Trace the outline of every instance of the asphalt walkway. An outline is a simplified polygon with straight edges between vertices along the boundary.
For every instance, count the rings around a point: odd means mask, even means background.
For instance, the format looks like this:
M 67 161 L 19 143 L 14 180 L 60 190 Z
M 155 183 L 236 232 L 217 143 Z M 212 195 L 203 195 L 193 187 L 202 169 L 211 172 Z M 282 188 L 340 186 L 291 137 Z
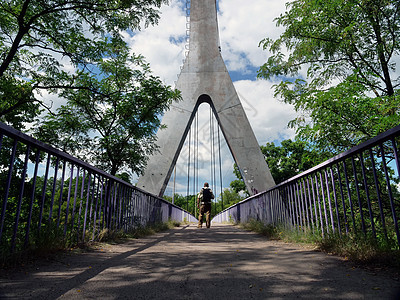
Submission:
M 77 254 L 68 254 L 37 262 L 11 270 L 0 270 L 0 299 L 7 299 L 296 299 L 398 299 L 399 281 L 391 276 L 354 267 L 342 259 L 298 246 L 277 241 L 269 241 L 264 238 L 229 225 L 214 225 L 209 229 L 198 229 L 193 225 L 180 227 L 142 239 L 134 240 L 118 245 L 103 245 L 96 250 Z

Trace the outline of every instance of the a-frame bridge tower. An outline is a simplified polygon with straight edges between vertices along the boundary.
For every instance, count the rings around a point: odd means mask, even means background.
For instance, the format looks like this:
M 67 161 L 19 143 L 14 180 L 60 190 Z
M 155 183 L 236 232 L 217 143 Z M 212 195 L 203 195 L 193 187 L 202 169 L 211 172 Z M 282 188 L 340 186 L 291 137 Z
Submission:
M 199 105 L 204 102 L 209 103 L 212 109 L 234 159 L 244 179 L 248 191 L 252 194 L 266 190 L 275 184 L 268 167 L 245 113 L 220 53 L 216 4 L 216 0 L 191 0 L 190 15 L 190 34 L 189 51 L 175 87 L 182 92 L 183 100 L 171 106 L 170 110 L 164 114 L 162 122 L 167 128 L 159 131 L 157 137 L 160 152 L 151 156 L 144 174 L 139 180 L 137 186 L 146 191 L 161 196 L 163 195 Z

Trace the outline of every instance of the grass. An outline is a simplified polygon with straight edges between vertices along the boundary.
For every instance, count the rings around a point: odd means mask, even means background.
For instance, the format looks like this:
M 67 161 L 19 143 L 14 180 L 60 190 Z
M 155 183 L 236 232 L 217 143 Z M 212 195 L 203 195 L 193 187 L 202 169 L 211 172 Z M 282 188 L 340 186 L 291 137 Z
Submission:
M 325 252 L 341 256 L 352 261 L 364 264 L 375 264 L 385 266 L 390 266 L 400 270 L 400 250 L 392 249 L 387 245 L 378 244 L 374 239 L 366 237 L 363 235 L 359 236 L 351 234 L 345 235 L 331 234 L 317 242 L 318 249 Z
M 390 267 L 394 269 L 400 270 L 400 249 L 393 250 L 387 245 L 378 244 L 374 239 L 363 236 L 365 235 L 341 234 L 326 234 L 323 238 L 321 233 L 314 233 L 310 230 L 306 231 L 300 230 L 295 230 L 282 226 L 274 226 L 271 224 L 265 224 L 260 221 L 252 220 L 238 225 L 244 229 L 258 233 L 272 240 L 280 240 L 287 242 L 301 244 L 311 246 L 316 250 L 331 254 L 337 255 L 354 262 L 365 265 L 371 265 L 385 267 Z
M 162 222 L 146 226 L 140 226 L 127 232 L 120 230 L 113 230 L 103 229 L 98 235 L 95 241 L 91 241 L 87 240 L 83 242 L 76 243 L 67 238 L 64 238 L 63 232 L 55 227 L 44 228 L 40 233 L 40 235 L 36 235 L 32 241 L 31 246 L 26 249 L 20 250 L 10 255 L 8 246 L 0 247 L 0 269 L 15 266 L 21 264 L 40 258 L 51 256 L 66 250 L 70 251 L 79 249 L 84 250 L 88 250 L 94 247 L 100 243 L 107 243 L 111 244 L 122 243 L 132 239 L 137 239 L 170 229 L 181 225 L 180 222 L 170 220 L 167 222 Z M 87 232 L 86 237 L 91 237 L 91 233 Z M 67 237 L 71 237 L 72 236 L 67 234 Z
M 281 239 L 279 235 L 279 231 L 276 227 L 271 224 L 265 224 L 260 221 L 258 221 L 253 219 L 248 222 L 244 223 L 239 223 L 239 226 L 244 229 L 248 231 L 252 231 L 262 235 L 265 236 L 270 239 L 275 240 Z
M 27 247 L 22 249 L 17 247 L 12 254 L 10 251 L 9 241 L 4 241 L 0 247 L 0 268 L 16 265 L 22 262 L 30 261 L 33 258 L 45 257 L 64 249 L 68 248 L 70 241 L 66 238 L 64 236 L 62 229 L 58 228 L 53 224 L 45 224 L 40 231 L 34 230 L 30 233 L 30 242 Z
M 155 234 L 155 233 L 164 231 L 176 227 L 178 227 L 182 224 L 179 222 L 170 220 L 167 222 L 162 222 L 154 224 L 147 226 L 139 226 L 126 232 L 122 230 L 115 230 L 111 231 L 107 229 L 103 229 L 99 234 L 97 241 L 99 242 L 118 243 L 123 242 L 129 239 L 136 239 Z

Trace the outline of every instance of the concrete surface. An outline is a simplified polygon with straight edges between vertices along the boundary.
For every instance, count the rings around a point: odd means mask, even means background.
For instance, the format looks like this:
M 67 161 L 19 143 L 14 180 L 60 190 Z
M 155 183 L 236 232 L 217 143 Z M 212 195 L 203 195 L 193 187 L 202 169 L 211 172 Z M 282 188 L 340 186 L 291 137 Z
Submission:
M 269 241 L 265 238 L 230 225 L 212 224 L 211 228 L 198 229 L 193 225 L 180 227 L 149 237 L 117 245 L 104 245 L 94 251 L 77 254 L 66 254 L 53 259 L 43 260 L 11 270 L 0 270 L 0 299 L 7 299 L 295 299 L 396 299 L 400 282 L 391 276 L 357 268 L 339 258 L 278 241 Z

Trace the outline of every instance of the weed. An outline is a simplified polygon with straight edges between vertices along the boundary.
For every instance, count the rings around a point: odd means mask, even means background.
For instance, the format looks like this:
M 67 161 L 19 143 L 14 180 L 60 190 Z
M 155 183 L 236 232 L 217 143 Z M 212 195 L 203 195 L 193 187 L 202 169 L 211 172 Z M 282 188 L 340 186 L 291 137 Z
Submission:
M 84 242 L 76 243 L 78 242 L 73 243 L 64 237 L 62 229 L 52 225 L 42 227 L 40 233 L 32 234 L 31 243 L 28 248 L 10 254 L 9 250 L 4 245 L 0 245 L 0 268 L 4 268 L 24 262 L 29 261 L 36 258 L 49 256 L 63 250 L 69 250 L 73 248 L 90 249 L 98 243 L 122 243 L 129 239 L 135 239 L 147 236 L 176 227 L 180 227 L 181 223 L 176 221 L 169 220 L 168 222 L 163 222 L 157 223 L 147 226 L 138 226 L 126 232 L 122 230 L 116 230 L 102 229 L 97 235 L 96 242 L 85 240 Z
M 251 220 L 245 223 L 241 223 L 239 224 L 242 228 L 246 230 L 255 232 L 267 237 L 270 239 L 280 239 L 279 236 L 277 228 L 274 225 L 270 224 L 264 224 L 263 222 L 252 219 Z
M 378 264 L 384 266 L 388 266 L 400 269 L 400 251 L 391 249 L 390 245 L 382 244 L 378 244 L 375 239 L 362 235 L 325 233 L 324 237 L 319 231 L 298 229 L 281 225 L 264 224 L 263 222 L 255 220 L 251 220 L 248 222 L 238 224 L 243 228 L 247 230 L 256 232 L 265 236 L 271 239 L 278 239 L 287 242 L 311 245 L 317 250 L 333 254 L 338 255 L 352 261 L 363 264 Z
M 58 228 L 55 224 L 52 223 L 43 225 L 40 230 L 41 231 L 36 230 L 31 232 L 31 236 L 30 243 L 26 248 L 22 249 L 17 249 L 12 253 L 10 252 L 8 247 L 3 244 L 0 248 L 0 267 L 5 267 L 17 264 L 20 262 L 29 260 L 33 257 L 45 257 L 58 251 L 66 248 L 68 243 L 66 238 L 64 236 L 62 229 Z
M 328 234 L 325 238 L 318 241 L 317 246 L 322 251 L 334 254 L 347 258 L 347 259 L 361 263 L 370 263 L 388 265 L 396 268 L 400 268 L 400 251 L 391 249 L 390 246 L 378 244 L 375 239 L 361 235 L 356 235 L 349 233 L 351 234 Z
M 231 224 L 236 224 L 236 223 L 233 218 L 232 215 L 229 215 L 228 218 L 228 222 Z
M 127 231 L 119 230 L 113 230 L 103 229 L 99 234 L 96 240 L 100 242 L 104 242 L 119 243 L 123 242 L 128 239 L 135 239 L 147 236 L 176 227 L 178 227 L 182 224 L 180 222 L 172 220 L 167 221 L 169 222 L 161 222 L 157 223 L 147 226 L 138 225 L 134 228 Z

